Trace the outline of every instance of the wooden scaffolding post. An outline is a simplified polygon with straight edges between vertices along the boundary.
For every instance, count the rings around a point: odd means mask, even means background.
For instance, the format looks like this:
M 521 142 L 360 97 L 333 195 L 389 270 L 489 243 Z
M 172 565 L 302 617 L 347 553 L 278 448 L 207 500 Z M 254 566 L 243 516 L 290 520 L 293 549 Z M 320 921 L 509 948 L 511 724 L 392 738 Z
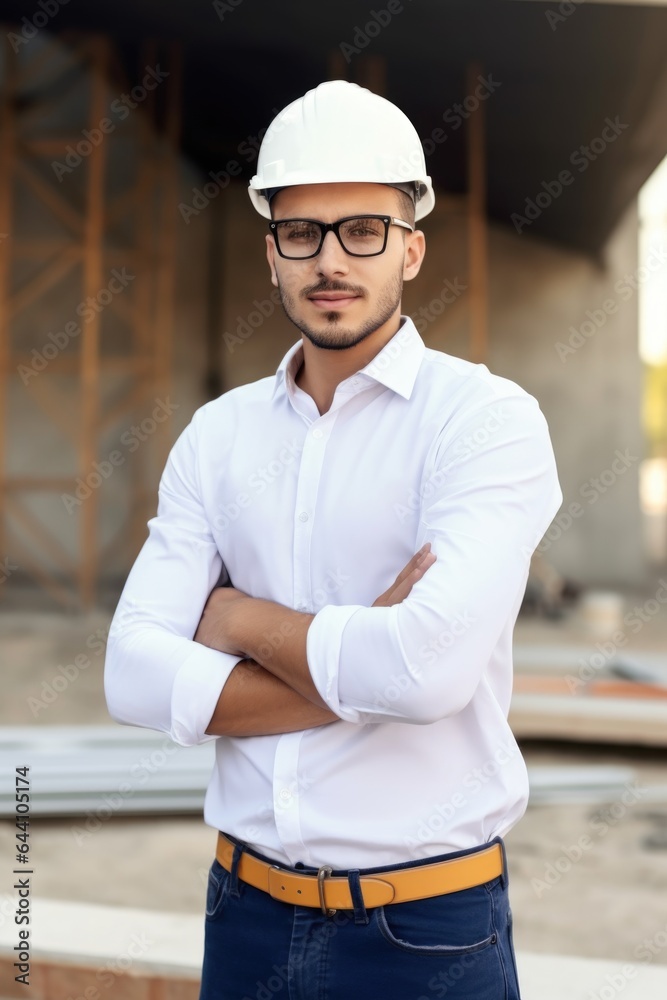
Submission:
M 327 62 L 328 80 L 347 80 L 348 76 L 349 65 L 346 61 L 341 50 L 338 46 L 337 48 L 328 51 Z
M 486 360 L 488 345 L 488 274 L 487 249 L 486 192 L 484 103 L 480 101 L 477 108 L 470 115 L 467 132 L 468 200 L 468 220 L 469 242 L 468 248 L 469 270 L 470 360 L 479 364 Z M 475 62 L 468 65 L 466 94 L 474 94 L 477 81 L 482 74 L 481 63 Z
M 157 116 L 155 91 L 150 91 L 144 105 L 144 112 L 139 119 L 138 177 L 135 192 L 134 210 L 137 226 L 135 246 L 137 276 L 135 295 L 135 351 L 139 365 L 133 397 L 141 408 L 145 406 L 153 390 L 153 365 L 152 348 L 155 283 L 153 279 L 156 263 L 155 202 L 158 172 L 155 133 Z M 132 481 L 132 497 L 128 515 L 129 525 L 128 537 L 131 559 L 139 552 L 144 539 L 148 512 L 148 491 L 146 483 L 146 467 L 139 453 L 133 452 L 128 455 L 128 472 Z M 151 39 L 142 44 L 139 68 L 139 74 L 157 63 L 157 44 Z
M 154 343 L 155 386 L 158 397 L 168 397 L 172 381 L 172 376 L 177 240 L 177 208 L 180 176 L 178 154 L 181 133 L 182 49 L 178 42 L 169 45 L 169 77 L 166 85 L 166 113 L 160 146 L 162 160 L 159 168 L 161 197 L 157 253 L 157 274 Z M 171 421 L 167 420 L 157 425 L 155 454 L 161 469 L 165 465 L 172 437 Z
M 98 452 L 100 395 L 100 315 L 97 309 L 87 310 L 82 329 L 81 369 L 81 424 L 79 454 L 82 478 L 92 472 Z M 104 195 L 106 143 L 94 145 L 89 156 L 86 201 L 86 213 L 83 246 L 84 298 L 96 300 L 102 286 L 103 243 L 104 239 Z M 83 607 L 87 609 L 93 604 L 97 574 L 99 490 L 93 489 L 81 508 L 81 538 L 80 593 Z M 91 40 L 90 51 L 90 129 L 96 129 L 104 117 L 110 51 L 108 39 L 97 37 Z
M 9 368 L 11 350 L 9 316 L 10 277 L 12 217 L 12 202 L 13 168 L 15 157 L 15 136 L 14 105 L 17 71 L 16 54 L 9 43 L 9 37 L 5 34 L 4 45 L 4 57 L 5 77 L 2 83 L 0 114 L 0 555 L 4 556 L 8 552 L 5 532 L 7 479 L 6 474 L 6 435 L 8 410 Z
M 383 55 L 365 54 L 360 56 L 357 62 L 357 73 L 356 82 L 376 94 L 385 97 L 387 92 L 387 66 L 386 59 Z

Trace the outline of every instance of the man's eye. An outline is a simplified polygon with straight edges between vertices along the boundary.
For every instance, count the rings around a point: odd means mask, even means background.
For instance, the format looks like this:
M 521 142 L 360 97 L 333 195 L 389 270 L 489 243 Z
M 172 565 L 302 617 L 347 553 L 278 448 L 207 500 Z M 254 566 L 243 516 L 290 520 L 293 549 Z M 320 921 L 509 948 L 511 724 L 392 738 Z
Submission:
M 288 239 L 293 240 L 313 239 L 316 238 L 316 230 L 312 227 L 299 226 L 301 227 L 291 227 L 288 231 L 283 233 Z
M 362 238 L 373 237 L 381 235 L 381 231 L 375 223 L 369 220 L 358 220 L 349 224 L 344 228 L 345 235 L 355 238 Z

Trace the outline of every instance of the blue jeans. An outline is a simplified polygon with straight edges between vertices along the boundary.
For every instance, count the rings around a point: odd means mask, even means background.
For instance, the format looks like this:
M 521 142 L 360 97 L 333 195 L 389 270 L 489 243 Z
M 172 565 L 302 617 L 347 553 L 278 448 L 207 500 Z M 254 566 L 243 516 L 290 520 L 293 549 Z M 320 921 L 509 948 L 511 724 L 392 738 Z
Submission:
M 428 898 L 366 909 L 354 886 L 358 876 L 429 863 L 470 854 L 476 849 L 448 853 L 414 862 L 353 871 L 333 870 L 333 876 L 347 876 L 357 907 L 326 917 L 319 909 L 294 905 L 278 900 L 240 880 L 236 871 L 241 848 L 237 846 L 231 873 L 214 858 L 209 873 L 206 902 L 205 948 L 199 1000 L 428 1000 L 520 1000 L 509 909 L 506 861 L 504 874 L 480 886 Z M 299 864 L 290 870 L 313 874 L 318 870 Z M 276 862 L 246 848 L 253 855 L 271 863 Z M 501 837 L 489 843 L 500 843 L 505 854 Z

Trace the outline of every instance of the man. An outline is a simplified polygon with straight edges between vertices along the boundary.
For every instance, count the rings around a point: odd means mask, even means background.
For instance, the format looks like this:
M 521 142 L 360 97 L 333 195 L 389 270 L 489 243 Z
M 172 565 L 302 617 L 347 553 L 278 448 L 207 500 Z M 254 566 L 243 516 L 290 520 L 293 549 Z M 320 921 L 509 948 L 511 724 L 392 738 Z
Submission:
M 267 253 L 271 279 L 300 338 L 287 352 L 275 375 L 229 391 L 199 409 L 171 452 L 160 486 L 159 510 L 123 593 L 110 633 L 105 680 L 109 710 L 116 721 L 162 730 L 183 746 L 216 739 L 216 762 L 205 800 L 204 821 L 219 832 L 207 890 L 204 964 L 200 1000 L 407 998 L 518 999 L 503 838 L 526 810 L 526 767 L 507 723 L 512 678 L 511 643 L 531 556 L 562 501 L 546 422 L 533 396 L 484 367 L 427 348 L 410 319 L 401 315 L 402 284 L 417 275 L 425 253 L 424 235 L 413 227 L 435 204 L 418 134 L 400 109 L 356 85 L 338 81 L 322 84 L 279 114 L 265 135 L 250 193 L 254 206 L 268 220 Z

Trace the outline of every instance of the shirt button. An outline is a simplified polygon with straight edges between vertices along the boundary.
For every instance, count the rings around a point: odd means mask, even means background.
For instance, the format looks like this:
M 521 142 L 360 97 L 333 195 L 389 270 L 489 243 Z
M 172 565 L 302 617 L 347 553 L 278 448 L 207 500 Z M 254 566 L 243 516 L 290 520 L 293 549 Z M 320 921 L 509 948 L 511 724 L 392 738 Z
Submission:
M 299 515 L 299 520 L 303 522 L 307 521 L 309 516 L 307 512 L 301 512 Z
M 283 788 L 280 792 L 280 798 L 283 800 L 289 800 L 291 797 L 291 791 L 287 788 Z
M 313 437 L 318 439 L 321 438 L 323 433 L 321 429 L 318 428 L 313 430 Z

